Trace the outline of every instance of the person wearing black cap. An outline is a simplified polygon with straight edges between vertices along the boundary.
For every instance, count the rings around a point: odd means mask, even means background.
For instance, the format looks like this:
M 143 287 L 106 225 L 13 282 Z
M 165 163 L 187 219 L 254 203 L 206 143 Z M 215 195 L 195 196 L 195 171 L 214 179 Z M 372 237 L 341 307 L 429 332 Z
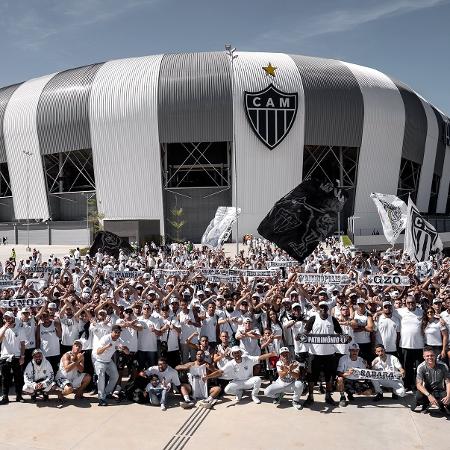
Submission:
M 23 402 L 22 395 L 23 378 L 21 366 L 24 364 L 25 346 L 25 342 L 26 338 L 24 330 L 16 323 L 15 316 L 10 310 L 3 314 L 4 324 L 0 329 L 0 340 L 1 344 L 0 363 L 0 369 L 2 389 L 2 397 L 0 404 L 8 404 L 9 400 L 8 395 L 11 382 L 11 372 L 13 372 L 16 397 L 16 401 Z
M 310 380 L 308 384 L 309 390 L 309 394 L 303 406 L 311 405 L 314 401 L 313 392 L 314 384 L 318 382 L 321 371 L 323 371 L 326 384 L 326 392 L 325 399 L 326 403 L 334 406 L 336 404 L 332 397 L 333 381 L 336 375 L 335 344 L 319 344 L 313 343 L 309 345 L 309 352 L 313 355 Z M 327 302 L 323 301 L 319 303 L 319 314 L 311 316 L 305 326 L 305 333 L 319 335 L 342 334 L 342 329 L 337 319 L 329 315 L 329 310 Z

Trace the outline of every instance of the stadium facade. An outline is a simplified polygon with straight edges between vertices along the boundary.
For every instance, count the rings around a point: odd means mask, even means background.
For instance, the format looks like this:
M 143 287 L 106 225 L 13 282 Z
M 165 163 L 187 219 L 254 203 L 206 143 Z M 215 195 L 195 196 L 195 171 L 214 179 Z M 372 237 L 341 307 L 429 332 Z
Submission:
M 255 233 L 259 223 L 275 202 L 307 177 L 314 176 L 340 182 L 350 197 L 340 218 L 341 229 L 354 228 L 359 234 L 369 235 L 382 230 L 370 192 L 393 193 L 405 199 L 410 194 L 422 212 L 442 218 L 450 213 L 449 188 L 450 175 L 449 118 L 406 85 L 374 69 L 335 60 L 277 53 L 234 52 L 232 58 L 224 52 L 205 53 L 170 54 L 115 60 L 54 73 L 0 89 L 0 232 L 12 242 L 26 243 L 26 221 L 30 219 L 30 244 L 83 243 L 87 241 L 86 218 L 95 201 L 107 229 L 130 239 L 143 241 L 153 235 L 177 236 L 198 241 L 218 206 L 236 205 L 242 209 L 238 231 Z

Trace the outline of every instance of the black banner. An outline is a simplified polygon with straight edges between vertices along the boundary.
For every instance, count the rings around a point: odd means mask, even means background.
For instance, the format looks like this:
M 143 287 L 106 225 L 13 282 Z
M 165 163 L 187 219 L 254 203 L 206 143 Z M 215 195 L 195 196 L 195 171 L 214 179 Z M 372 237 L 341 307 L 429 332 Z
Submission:
M 301 263 L 313 252 L 317 245 L 336 230 L 337 214 L 344 207 L 345 199 L 340 190 L 330 183 L 312 179 L 303 182 L 277 202 L 258 227 L 258 233 L 276 244 Z
M 117 258 L 121 249 L 127 254 L 133 253 L 133 249 L 129 243 L 124 239 L 120 237 L 113 233 L 105 231 L 99 231 L 96 235 L 93 243 L 90 249 L 89 254 L 93 258 L 99 249 L 102 253 L 106 253 Z

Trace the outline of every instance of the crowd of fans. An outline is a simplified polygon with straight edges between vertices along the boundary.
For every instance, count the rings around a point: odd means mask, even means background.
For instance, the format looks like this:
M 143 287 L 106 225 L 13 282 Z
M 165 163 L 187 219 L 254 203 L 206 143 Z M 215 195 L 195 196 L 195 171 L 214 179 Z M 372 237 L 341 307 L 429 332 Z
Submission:
M 163 411 L 177 399 L 182 408 L 197 406 L 210 408 L 225 394 L 240 402 L 244 392 L 249 391 L 253 401 L 258 404 L 262 393 L 278 405 L 285 394 L 291 394 L 293 408 L 300 409 L 315 402 L 315 393 L 322 392 L 327 405 L 344 407 L 357 396 L 371 396 L 371 401 L 380 402 L 387 395 L 395 400 L 408 394 L 407 403 L 412 409 L 426 412 L 435 407 L 448 414 L 450 410 L 449 340 L 450 322 L 450 258 L 435 257 L 423 263 L 412 263 L 401 250 L 365 253 L 343 248 L 332 237 L 317 248 L 301 266 L 290 260 L 285 253 L 264 240 L 246 235 L 244 249 L 236 258 L 227 257 L 223 250 L 196 247 L 189 243 L 158 247 L 152 242 L 130 256 L 120 252 L 117 259 L 99 250 L 94 257 L 81 257 L 79 249 L 62 259 L 52 258 L 45 262 L 37 249 L 25 261 L 16 261 L 15 253 L 0 268 L 1 281 L 0 340 L 1 405 L 7 405 L 13 386 L 18 403 L 56 395 L 61 406 L 72 393 L 75 401 L 82 401 L 85 392 L 97 393 L 99 406 L 107 406 L 111 398 L 158 405 Z M 349 275 L 344 284 L 306 283 L 301 278 L 304 273 Z M 377 274 L 395 276 L 396 281 L 407 277 L 408 282 L 369 282 L 368 277 Z M 227 269 L 237 269 L 233 276 L 227 275 Z

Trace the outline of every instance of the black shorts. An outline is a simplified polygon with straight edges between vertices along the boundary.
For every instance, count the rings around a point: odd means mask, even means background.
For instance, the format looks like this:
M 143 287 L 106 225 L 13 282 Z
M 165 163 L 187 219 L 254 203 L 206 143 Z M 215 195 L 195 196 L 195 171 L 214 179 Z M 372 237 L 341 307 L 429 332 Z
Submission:
M 314 355 L 312 360 L 311 367 L 311 372 L 310 376 L 309 381 L 314 382 L 318 382 L 319 378 L 322 371 L 324 375 L 325 382 L 331 382 L 335 378 L 336 374 L 336 359 L 334 354 L 329 355 Z

